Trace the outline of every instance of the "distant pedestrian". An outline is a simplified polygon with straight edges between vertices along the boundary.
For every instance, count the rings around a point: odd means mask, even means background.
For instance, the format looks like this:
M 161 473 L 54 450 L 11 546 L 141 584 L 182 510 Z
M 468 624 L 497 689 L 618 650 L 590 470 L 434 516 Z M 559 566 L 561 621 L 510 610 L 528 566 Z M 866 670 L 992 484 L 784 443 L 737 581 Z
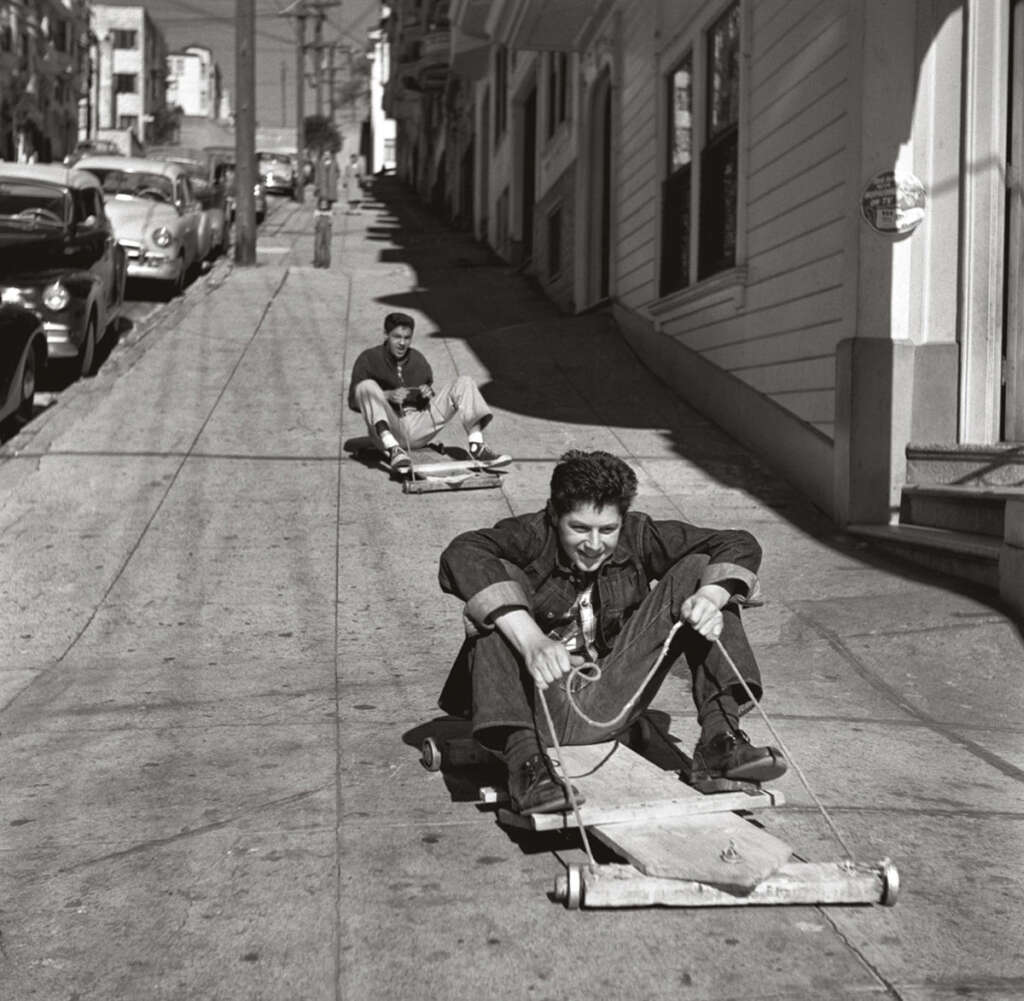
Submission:
M 324 150 L 317 161 L 315 176 L 315 197 L 318 204 L 322 200 L 327 201 L 331 207 L 338 197 L 339 170 L 334 156 L 330 150 Z
M 330 264 L 332 228 L 332 206 L 328 200 L 322 198 L 318 200 L 314 216 L 315 239 L 314 244 L 314 268 L 329 268 Z
M 358 154 L 352 153 L 344 171 L 344 191 L 348 206 L 347 213 L 352 214 L 359 214 L 363 194 L 362 185 L 363 171 Z

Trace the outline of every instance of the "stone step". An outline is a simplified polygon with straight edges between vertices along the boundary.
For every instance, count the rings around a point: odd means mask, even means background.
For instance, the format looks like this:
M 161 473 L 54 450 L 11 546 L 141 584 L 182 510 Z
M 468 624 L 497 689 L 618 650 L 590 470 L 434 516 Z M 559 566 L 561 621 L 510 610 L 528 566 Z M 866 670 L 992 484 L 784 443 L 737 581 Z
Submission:
M 907 483 L 917 485 L 932 484 L 1003 487 L 1024 486 L 1024 443 L 1010 443 L 994 445 L 945 445 L 911 444 L 906 447 Z
M 972 582 L 994 590 L 999 588 L 999 557 L 1003 542 L 989 535 L 952 531 L 943 529 L 900 524 L 896 525 L 851 525 L 846 528 L 848 532 L 873 544 L 881 551 L 933 571 Z
M 911 485 L 904 486 L 901 496 L 900 524 L 937 528 L 988 536 L 1003 539 L 1006 501 L 1015 497 L 1024 498 L 1024 488 L 1002 488 L 973 486 Z

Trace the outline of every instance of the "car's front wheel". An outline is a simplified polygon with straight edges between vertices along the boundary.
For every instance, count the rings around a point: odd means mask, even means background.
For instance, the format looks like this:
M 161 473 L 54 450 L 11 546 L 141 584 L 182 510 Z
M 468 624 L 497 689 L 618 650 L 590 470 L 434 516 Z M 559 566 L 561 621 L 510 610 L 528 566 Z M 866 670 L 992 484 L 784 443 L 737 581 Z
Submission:
M 95 371 L 96 351 L 96 313 L 91 311 L 78 358 L 79 368 L 79 376 L 88 377 L 93 375 Z

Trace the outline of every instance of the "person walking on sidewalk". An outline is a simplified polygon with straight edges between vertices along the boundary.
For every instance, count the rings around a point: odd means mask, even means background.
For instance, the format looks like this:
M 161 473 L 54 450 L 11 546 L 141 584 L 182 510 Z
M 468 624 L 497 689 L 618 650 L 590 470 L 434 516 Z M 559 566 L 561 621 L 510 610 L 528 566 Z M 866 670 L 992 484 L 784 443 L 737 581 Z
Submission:
M 738 721 L 752 703 L 715 642 L 720 640 L 755 698 L 761 699 L 761 676 L 740 620 L 739 605 L 758 603 L 761 548 L 748 531 L 704 529 L 678 520 L 660 521 L 630 509 L 637 490 L 637 476 L 627 463 L 609 453 L 572 451 L 563 455 L 551 478 L 549 502 L 543 511 L 504 519 L 491 528 L 461 533 L 440 556 L 440 589 L 463 600 L 467 635 L 438 702 L 447 714 L 471 718 L 475 739 L 505 761 L 512 807 L 524 814 L 561 811 L 569 805 L 568 793 L 542 749 L 551 739 L 537 700 L 543 692 L 561 744 L 599 743 L 624 733 L 650 703 L 674 663 L 688 665 L 701 733 L 693 757 L 691 781 L 726 779 L 764 781 L 785 773 L 786 761 L 776 748 L 753 746 Z M 661 656 L 672 626 L 684 622 Z
M 331 261 L 332 220 L 333 212 L 331 204 L 327 199 L 319 198 L 314 213 L 314 268 L 329 268 Z
M 512 462 L 509 455 L 497 453 L 485 444 L 482 431 L 491 423 L 493 416 L 473 378 L 463 375 L 435 390 L 432 368 L 426 358 L 411 346 L 414 330 L 414 319 L 406 314 L 395 312 L 384 317 L 384 343 L 364 351 L 356 358 L 349 385 L 348 406 L 363 415 L 370 439 L 384 453 L 393 472 L 405 476 L 411 474 L 412 466 L 408 451 L 424 446 L 458 414 L 467 435 L 470 457 L 481 467 L 498 467 Z
M 346 214 L 359 214 L 363 194 L 362 185 L 363 172 L 358 153 L 353 153 L 343 171 L 343 186 L 348 206 Z

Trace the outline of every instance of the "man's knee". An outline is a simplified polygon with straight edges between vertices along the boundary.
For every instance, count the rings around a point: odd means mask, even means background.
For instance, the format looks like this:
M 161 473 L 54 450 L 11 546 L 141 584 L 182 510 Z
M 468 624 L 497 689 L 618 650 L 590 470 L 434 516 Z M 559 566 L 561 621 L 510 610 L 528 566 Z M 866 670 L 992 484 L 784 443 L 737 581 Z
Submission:
M 385 400 L 385 395 L 381 386 L 374 379 L 366 379 L 359 382 L 355 387 L 354 394 L 357 402 L 361 402 L 365 400 Z

